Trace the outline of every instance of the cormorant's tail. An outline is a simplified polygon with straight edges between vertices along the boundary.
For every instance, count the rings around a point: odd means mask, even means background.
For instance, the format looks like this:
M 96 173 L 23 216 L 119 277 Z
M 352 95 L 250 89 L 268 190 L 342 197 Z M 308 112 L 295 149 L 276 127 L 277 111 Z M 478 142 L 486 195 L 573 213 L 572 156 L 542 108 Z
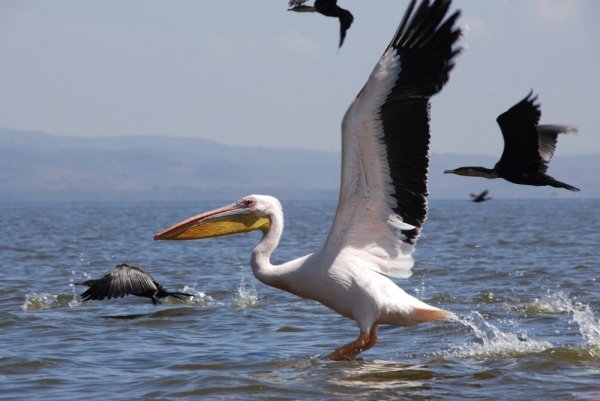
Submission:
M 548 185 L 549 185 L 556 188 L 564 188 L 571 191 L 578 192 L 581 190 L 577 188 L 568 184 L 558 181 L 551 177 L 548 177 Z

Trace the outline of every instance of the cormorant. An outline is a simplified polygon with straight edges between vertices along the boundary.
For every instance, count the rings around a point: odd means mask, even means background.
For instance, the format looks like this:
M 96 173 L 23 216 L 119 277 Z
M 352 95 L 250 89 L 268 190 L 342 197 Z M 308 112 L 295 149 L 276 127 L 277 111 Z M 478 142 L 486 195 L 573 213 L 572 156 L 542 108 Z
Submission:
M 159 304 L 159 299 L 170 296 L 180 299 L 184 296 L 193 296 L 192 294 L 177 292 L 171 292 L 167 291 L 146 272 L 142 268 L 125 264 L 115 266 L 111 269 L 100 279 L 92 279 L 78 284 L 91 287 L 81 295 L 85 301 L 92 300 L 99 300 L 123 297 L 126 295 L 132 295 L 151 298 L 153 305 Z
M 488 178 L 501 178 L 516 184 L 536 186 L 550 186 L 558 188 L 563 188 L 573 191 L 579 191 L 579 189 L 568 184 L 561 182 L 546 174 L 549 162 L 554 153 L 558 134 L 563 133 L 577 133 L 577 128 L 569 126 L 553 125 L 538 125 L 541 114 L 540 105 L 534 103 L 537 99 L 537 95 L 532 98 L 533 90 L 525 98 L 497 118 L 497 122 L 502 132 L 505 144 L 503 154 L 493 169 L 489 169 L 481 167 L 462 167 L 452 170 L 447 170 L 443 173 L 451 173 L 464 176 L 472 176 Z
M 469 195 L 473 198 L 473 202 L 479 203 L 485 201 L 493 199 L 489 197 L 487 197 L 488 191 L 487 189 L 480 194 L 479 195 L 471 194 Z
M 344 41 L 346 35 L 346 31 L 350 28 L 354 18 L 350 12 L 337 6 L 337 0 L 315 0 L 314 5 L 310 6 L 302 5 L 308 0 L 289 0 L 289 7 L 288 11 L 303 12 L 316 12 L 329 17 L 335 17 L 339 18 L 340 24 L 340 38 L 339 47 L 341 47 Z

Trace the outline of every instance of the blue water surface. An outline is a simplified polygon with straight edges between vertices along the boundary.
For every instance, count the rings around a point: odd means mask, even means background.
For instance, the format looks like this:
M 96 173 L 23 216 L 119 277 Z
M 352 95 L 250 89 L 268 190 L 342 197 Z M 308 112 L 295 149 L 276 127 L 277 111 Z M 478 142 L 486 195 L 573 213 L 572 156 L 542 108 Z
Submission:
M 248 264 L 251 251 L 260 240 L 260 232 L 198 241 L 153 241 L 154 234 L 192 215 L 223 205 L 219 202 L 189 203 L 0 203 L 0 398 L 37 400 L 82 398 L 89 399 L 262 399 L 301 400 L 324 399 L 372 400 L 393 399 L 428 400 L 600 400 L 600 201 L 592 199 L 546 200 L 494 200 L 480 204 L 455 200 L 431 200 L 429 216 L 417 245 L 412 278 L 393 280 L 413 296 L 458 314 L 457 321 L 429 323 L 413 327 L 381 327 L 378 344 L 352 362 L 330 362 L 321 357 L 358 336 L 356 324 L 315 303 L 264 285 L 254 278 Z M 71 284 L 100 276 L 119 263 L 141 265 L 169 290 L 192 292 L 194 298 L 182 300 L 167 298 L 156 307 L 146 298 L 133 297 L 84 303 L 78 295 L 85 289 Z M 278 263 L 313 252 L 324 243 L 337 205 L 330 201 L 283 201 L 287 228 L 272 261 Z

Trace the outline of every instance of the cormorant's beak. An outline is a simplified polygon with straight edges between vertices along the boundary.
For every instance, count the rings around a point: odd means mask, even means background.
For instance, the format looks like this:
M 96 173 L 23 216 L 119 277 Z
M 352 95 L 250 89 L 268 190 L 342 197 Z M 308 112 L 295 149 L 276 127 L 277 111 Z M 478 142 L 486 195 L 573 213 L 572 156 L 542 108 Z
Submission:
M 456 170 L 445 170 L 444 172 L 445 174 L 450 173 L 457 174 Z
M 177 224 L 166 230 L 155 235 L 154 240 L 188 240 L 214 237 L 260 230 L 266 233 L 270 227 L 271 221 L 268 216 L 258 216 L 251 210 L 236 203 L 227 206 L 197 215 Z

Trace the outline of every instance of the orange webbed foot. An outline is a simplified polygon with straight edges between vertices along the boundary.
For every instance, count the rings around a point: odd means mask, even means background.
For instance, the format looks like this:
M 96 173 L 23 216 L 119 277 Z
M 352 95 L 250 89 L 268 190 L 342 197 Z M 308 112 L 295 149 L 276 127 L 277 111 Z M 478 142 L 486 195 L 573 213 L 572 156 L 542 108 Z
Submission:
M 377 341 L 377 326 L 374 324 L 369 333 L 361 332 L 357 340 L 338 348 L 325 358 L 325 359 L 336 361 L 352 361 L 360 353 L 369 349 L 375 345 Z

